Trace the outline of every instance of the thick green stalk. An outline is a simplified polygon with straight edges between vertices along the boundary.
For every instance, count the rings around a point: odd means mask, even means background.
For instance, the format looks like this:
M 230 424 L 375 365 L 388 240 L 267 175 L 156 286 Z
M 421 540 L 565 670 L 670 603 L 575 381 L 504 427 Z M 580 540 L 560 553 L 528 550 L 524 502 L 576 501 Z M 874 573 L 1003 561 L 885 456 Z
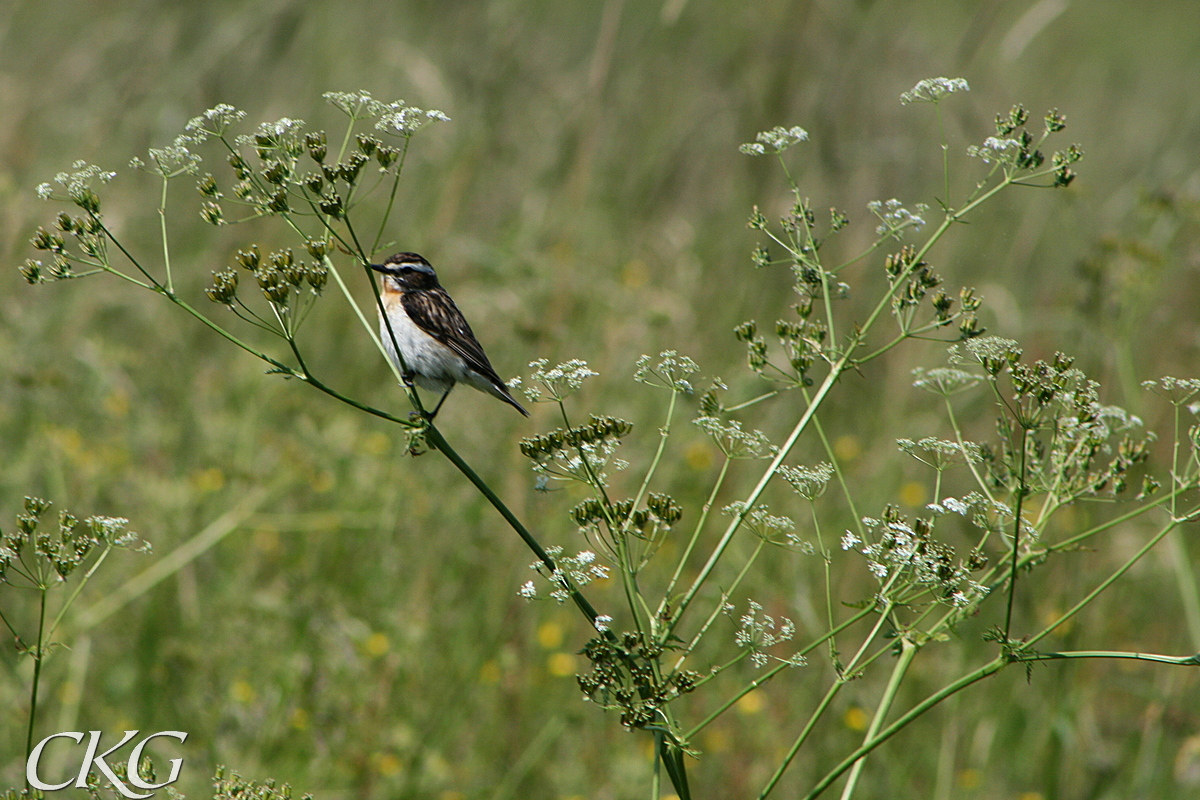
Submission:
M 1089 604 L 1097 596 L 1123 575 L 1159 542 L 1171 532 L 1179 523 L 1172 521 L 1166 525 L 1156 534 L 1152 537 L 1120 567 L 1060 617 L 1040 632 L 1022 642 L 1021 649 L 1027 649 L 1046 636 L 1057 627 L 1068 620 Z
M 38 587 L 40 596 L 39 601 L 39 618 L 36 648 L 33 654 L 34 664 L 30 700 L 30 705 L 26 740 L 25 759 L 27 763 L 32 752 L 40 681 L 40 676 L 44 655 L 44 642 L 46 607 L 47 592 L 48 588 L 42 581 Z
M 1019 546 L 1021 538 L 1023 503 L 1027 491 L 1026 482 L 1026 458 L 1028 429 L 1022 421 L 1018 420 L 1021 426 L 1020 449 L 1020 466 L 1014 517 L 1014 527 L 1010 576 L 1004 630 L 1004 637 L 1007 642 L 1010 635 L 1019 563 Z
M 947 698 L 977 682 L 994 674 L 1004 668 L 1010 662 L 1006 656 L 999 656 L 986 664 L 951 683 L 912 708 L 854 751 L 815 784 L 812 790 L 804 796 L 804 800 L 814 800 L 847 771 L 860 759 L 871 752 L 922 715 Z
M 901 640 L 901 654 L 894 669 L 866 734 L 867 742 L 878 734 L 879 729 L 889 713 L 897 692 L 918 649 L 911 639 L 906 637 Z M 860 759 L 854 764 L 840 800 L 848 800 L 852 797 L 866 759 Z
M 425 430 L 428 441 L 452 463 L 477 489 L 551 572 L 556 573 L 558 568 L 553 560 L 523 524 L 491 488 L 449 444 L 436 427 L 431 425 Z M 574 603 L 588 618 L 594 626 L 599 614 L 595 609 L 567 577 L 563 575 L 561 581 L 564 589 L 568 591 Z M 610 631 L 606 631 L 606 638 L 614 638 Z
M 1174 656 L 1126 651 L 1067 651 L 1059 652 L 1017 653 L 1012 656 L 1014 661 L 1023 662 L 1070 659 L 1092 659 L 1099 658 L 1137 660 L 1179 666 L 1200 666 L 1200 653 L 1188 656 Z
M 827 692 L 811 715 L 808 721 L 779 765 L 758 796 L 758 800 L 763 800 L 772 792 L 784 773 L 811 733 L 817 722 L 824 714 L 828 707 L 845 683 L 840 679 L 834 681 Z

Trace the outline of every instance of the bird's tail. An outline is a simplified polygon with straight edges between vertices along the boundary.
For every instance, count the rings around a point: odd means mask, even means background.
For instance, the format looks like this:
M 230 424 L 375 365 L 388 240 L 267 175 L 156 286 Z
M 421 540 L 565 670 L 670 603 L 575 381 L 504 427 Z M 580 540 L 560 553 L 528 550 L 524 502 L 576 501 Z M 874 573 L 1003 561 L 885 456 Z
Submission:
M 530 416 L 528 411 L 513 397 L 506 386 L 502 383 L 491 384 L 491 393 L 495 396 L 511 405 L 526 417 Z

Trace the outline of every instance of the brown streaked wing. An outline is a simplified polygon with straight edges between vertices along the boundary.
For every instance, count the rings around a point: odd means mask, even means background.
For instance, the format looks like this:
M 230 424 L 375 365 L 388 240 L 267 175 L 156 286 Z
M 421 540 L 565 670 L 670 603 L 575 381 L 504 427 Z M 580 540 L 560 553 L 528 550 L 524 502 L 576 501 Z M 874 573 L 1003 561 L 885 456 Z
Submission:
M 448 347 L 465 360 L 472 369 L 494 383 L 503 385 L 466 320 L 444 289 L 438 288 L 405 292 L 402 297 L 403 308 L 413 322 L 436 340 Z

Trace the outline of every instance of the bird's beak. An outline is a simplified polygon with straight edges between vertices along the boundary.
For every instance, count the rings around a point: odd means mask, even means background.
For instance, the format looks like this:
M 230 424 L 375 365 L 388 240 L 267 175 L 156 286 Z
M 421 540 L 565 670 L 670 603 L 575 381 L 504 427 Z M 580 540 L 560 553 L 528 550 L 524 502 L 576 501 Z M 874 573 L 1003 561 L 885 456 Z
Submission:
M 383 265 L 373 264 L 369 264 L 370 268 L 374 270 L 385 274 L 388 272 L 387 268 Z

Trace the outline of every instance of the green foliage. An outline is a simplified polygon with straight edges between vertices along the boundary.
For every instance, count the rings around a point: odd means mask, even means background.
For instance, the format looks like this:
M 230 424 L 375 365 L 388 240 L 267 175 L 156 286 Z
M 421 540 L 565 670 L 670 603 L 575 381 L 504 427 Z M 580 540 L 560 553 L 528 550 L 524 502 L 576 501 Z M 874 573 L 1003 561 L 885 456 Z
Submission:
M 557 362 L 583 356 L 604 378 L 588 383 L 581 405 L 633 422 L 620 454 L 643 466 L 652 455 L 658 400 L 617 378 L 640 353 L 674 345 L 703 361 L 693 398 L 709 417 L 742 403 L 757 379 L 737 369 L 745 354 L 726 331 L 753 314 L 778 367 L 798 371 L 812 352 L 784 272 L 741 272 L 750 241 L 731 224 L 755 201 L 772 220 L 787 215 L 774 171 L 729 154 L 731 146 L 784 119 L 808 127 L 799 184 L 853 222 L 825 251 L 855 252 L 869 236 L 867 195 L 930 198 L 919 117 L 894 102 L 914 70 L 904 65 L 972 59 L 972 95 L 944 119 L 953 154 L 985 135 L 983 116 L 1015 95 L 1070 106 L 1072 135 L 1087 142 L 1092 164 L 1070 193 L 1022 192 L 1000 201 L 929 259 L 948 282 L 978 287 L 981 329 L 1022 340 L 1032 364 L 1061 348 L 1166 440 L 1172 424 L 1136 387 L 1147 376 L 1192 373 L 1191 346 L 1179 338 L 1194 305 L 1182 271 L 1198 219 L 1184 183 L 1196 128 L 1181 104 L 1188 63 L 1178 2 L 1130 12 L 1086 1 L 1040 31 L 1018 25 L 1019 7 L 970 23 L 973 9 L 862 6 L 809 17 L 802 4 L 763 4 L 751 26 L 740 8 L 623 4 L 606 41 L 598 19 L 545 3 L 433 14 L 401 6 L 244 8 L 233 22 L 224 6 L 106 7 L 104 24 L 54 4 L 19 4 L 7 37 L 13 109 L 4 129 L 15 176 L 5 190 L 9 263 L 25 260 L 25 241 L 47 210 L 26 192 L 79 153 L 111 167 L 221 96 L 257 110 L 320 88 L 377 80 L 376 93 L 443 105 L 457 122 L 431 130 L 428 149 L 414 153 L 390 236 L 430 251 L 505 376 L 536 354 Z M 203 796 L 213 763 L 359 796 L 637 794 L 650 763 L 613 721 L 581 715 L 574 675 L 587 669 L 576 653 L 591 633 L 553 604 L 497 603 L 527 576 L 523 547 L 435 456 L 401 460 L 407 437 L 269 378 L 166 307 L 93 282 L 30 294 L 11 270 L 2 302 L 0 420 L 8 447 L 3 480 L 12 504 L 27 490 L 133 516 L 165 557 L 223 518 L 233 531 L 121 606 L 120 624 L 49 660 L 51 686 L 75 671 L 97 725 L 130 718 L 153 728 L 188 720 L 213 752 L 188 762 L 189 796 Z M 931 712 L 945 734 L 925 730 L 877 751 L 859 783 L 919 797 L 1122 792 L 1131 796 L 1190 796 L 1186 683 L 1161 671 L 1096 664 L 1012 672 Z M 940 349 L 909 348 L 894 361 L 847 375 L 821 427 L 872 517 L 892 501 L 911 522 L 927 500 L 963 494 L 889 451 L 894 438 L 952 440 L 923 394 L 904 390 L 909 367 L 940 363 Z M 777 761 L 781 733 L 804 725 L 797 710 L 821 698 L 803 677 L 753 690 L 700 734 L 691 783 L 750 796 Z M 1046 648 L 1085 647 L 1084 631 L 1145 649 L 1183 649 L 1177 567 L 1192 561 L 1169 537 L 1163 561 L 1148 561 L 1048 638 Z M 586 500 L 576 491 L 532 495 L 513 441 L 533 433 L 453 397 L 441 423 L 538 532 L 575 550 L 566 510 Z M 316 373 L 383 408 L 406 408 L 348 312 L 323 299 L 301 328 Z M 233 255 L 249 241 L 313 262 L 303 244 L 175 216 L 177 290 L 203 309 L 212 270 L 239 273 L 241 293 L 267 303 Z M 770 549 L 755 585 L 775 588 L 768 615 L 816 630 L 824 575 L 849 598 L 873 590 L 861 556 L 836 562 Z M 1118 551 L 1086 547 L 1041 566 L 1042 584 L 1017 599 L 1017 621 L 1051 620 Z M 676 426 L 660 488 L 683 507 L 686 532 L 706 499 L 697 486 L 723 455 L 700 428 Z M 796 770 L 843 754 L 882 687 L 868 674 L 840 694 Z M 157 218 L 131 213 L 147 185 L 125 174 L 95 191 L 138 244 L 155 243 Z M 85 611 L 143 568 L 135 561 L 100 574 L 79 599 Z M 1065 507 L 1053 523 L 1077 530 L 1109 519 L 1103 499 Z M 984 656 L 977 635 L 996 620 L 966 619 L 959 630 L 967 655 Z M 774 410 L 746 426 L 779 442 L 782 425 Z M 760 675 L 746 659 L 723 676 L 728 690 Z M 822 532 L 830 553 L 858 514 L 846 514 Z M 604 611 L 620 599 L 612 581 L 587 587 Z M 66 691 L 47 700 L 56 720 L 78 713 Z M 988 392 L 962 395 L 957 414 L 972 421 Z M 821 446 L 801 441 L 797 464 L 824 462 Z M 964 423 L 964 442 L 995 440 L 995 431 Z M 220 202 L 194 191 L 188 178 L 172 201 Z M 777 318 L 801 358 L 775 347 Z M 864 319 L 861 294 L 838 301 Z M 27 33 L 53 26 L 56 48 Z M 274 341 L 252 330 L 245 340 L 266 350 Z M 1059 70 L 1066 47 L 1081 68 Z M 1130 546 L 1141 528 L 1124 528 L 1117 538 Z M 1155 447 L 1160 479 L 1171 453 Z M 969 458 L 921 451 L 933 462 Z M 831 218 L 812 202 L 818 227 Z M 789 509 L 806 538 L 809 522 Z

